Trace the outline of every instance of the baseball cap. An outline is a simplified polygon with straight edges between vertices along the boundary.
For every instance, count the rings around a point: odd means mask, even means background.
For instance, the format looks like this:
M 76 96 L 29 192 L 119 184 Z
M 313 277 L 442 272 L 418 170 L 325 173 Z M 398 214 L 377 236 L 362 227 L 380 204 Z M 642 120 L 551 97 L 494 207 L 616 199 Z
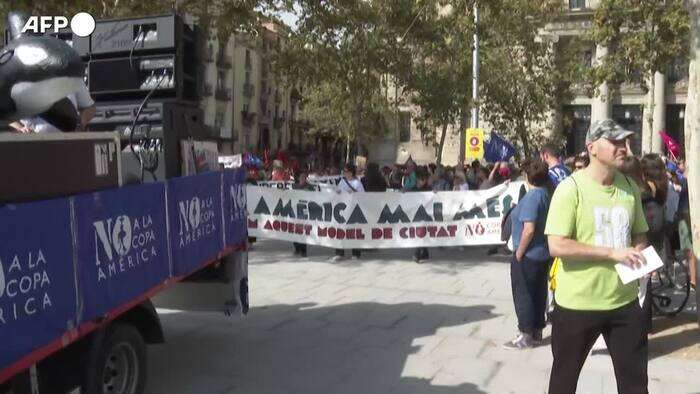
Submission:
M 611 119 L 605 119 L 592 123 L 586 136 L 586 144 L 597 140 L 601 138 L 605 138 L 610 140 L 617 141 L 624 139 L 635 134 L 634 132 L 623 128 Z

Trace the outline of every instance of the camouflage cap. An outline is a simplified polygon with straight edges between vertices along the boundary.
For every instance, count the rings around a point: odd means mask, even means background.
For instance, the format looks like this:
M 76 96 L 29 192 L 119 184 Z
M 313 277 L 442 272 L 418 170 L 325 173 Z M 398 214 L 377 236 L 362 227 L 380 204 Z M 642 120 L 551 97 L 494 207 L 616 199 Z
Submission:
M 623 128 L 611 119 L 606 119 L 592 123 L 586 135 L 586 143 L 593 142 L 601 138 L 617 141 L 622 140 L 635 134 L 634 132 Z

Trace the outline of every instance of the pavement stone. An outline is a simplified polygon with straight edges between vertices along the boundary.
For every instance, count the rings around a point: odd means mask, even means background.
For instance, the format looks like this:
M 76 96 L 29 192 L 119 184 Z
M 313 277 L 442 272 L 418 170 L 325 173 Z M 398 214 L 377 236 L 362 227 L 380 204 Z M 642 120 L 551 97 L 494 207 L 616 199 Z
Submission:
M 547 389 L 552 359 L 549 343 L 549 328 L 545 329 L 544 345 L 531 350 L 517 351 L 502 349 L 501 344 L 515 336 L 517 326 L 511 298 L 508 258 L 500 256 L 487 256 L 484 248 L 438 248 L 431 251 L 431 259 L 421 265 L 412 261 L 412 250 L 381 250 L 364 253 L 361 260 L 329 261 L 333 250 L 310 246 L 308 258 L 292 257 L 290 244 L 284 242 L 260 240 L 251 252 L 249 269 L 251 309 L 247 317 L 233 319 L 214 312 L 159 310 L 167 344 L 149 347 L 149 370 L 147 394 L 223 393 L 230 394 L 369 394 L 544 393 Z M 649 393 L 700 393 L 700 347 L 694 318 L 682 317 L 654 322 L 659 331 L 650 338 Z M 606 353 L 588 357 L 581 374 L 577 393 L 617 393 L 611 359 Z

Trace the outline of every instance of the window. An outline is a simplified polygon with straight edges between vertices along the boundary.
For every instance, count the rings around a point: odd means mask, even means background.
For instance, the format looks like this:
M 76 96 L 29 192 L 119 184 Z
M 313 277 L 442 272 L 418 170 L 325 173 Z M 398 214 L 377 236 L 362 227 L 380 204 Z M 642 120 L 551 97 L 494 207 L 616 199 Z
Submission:
M 680 81 L 687 80 L 689 72 L 689 62 L 686 58 L 677 58 L 669 65 L 667 73 L 667 79 L 669 83 L 676 83 Z
M 641 140 L 643 121 L 643 113 L 641 105 L 613 105 L 612 113 L 614 121 L 627 130 L 634 131 L 636 134 L 632 137 L 631 146 L 634 154 L 637 155 L 641 154 Z
M 567 155 L 572 155 L 580 153 L 585 150 L 585 137 L 591 122 L 591 106 L 563 106 L 563 124 L 564 134 L 567 138 L 566 151 L 567 149 Z
M 578 10 L 586 8 L 585 0 L 569 0 L 569 9 L 572 10 Z
M 411 138 L 411 112 L 399 112 L 399 138 L 400 142 L 409 142 Z
M 582 57 L 582 61 L 584 68 L 588 69 L 592 67 L 593 65 L 593 51 L 592 49 L 588 49 L 583 51 Z
M 217 89 L 219 90 L 223 90 L 225 87 L 226 76 L 226 72 L 224 70 L 220 70 L 219 72 L 218 70 L 217 83 Z

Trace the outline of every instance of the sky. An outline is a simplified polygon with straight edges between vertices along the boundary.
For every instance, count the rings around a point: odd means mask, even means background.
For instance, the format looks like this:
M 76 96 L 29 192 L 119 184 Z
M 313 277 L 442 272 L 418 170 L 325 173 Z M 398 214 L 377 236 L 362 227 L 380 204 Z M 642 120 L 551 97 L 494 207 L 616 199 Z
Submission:
M 298 18 L 295 14 L 287 12 L 284 12 L 280 14 L 280 19 L 287 25 L 291 27 L 295 27 Z

